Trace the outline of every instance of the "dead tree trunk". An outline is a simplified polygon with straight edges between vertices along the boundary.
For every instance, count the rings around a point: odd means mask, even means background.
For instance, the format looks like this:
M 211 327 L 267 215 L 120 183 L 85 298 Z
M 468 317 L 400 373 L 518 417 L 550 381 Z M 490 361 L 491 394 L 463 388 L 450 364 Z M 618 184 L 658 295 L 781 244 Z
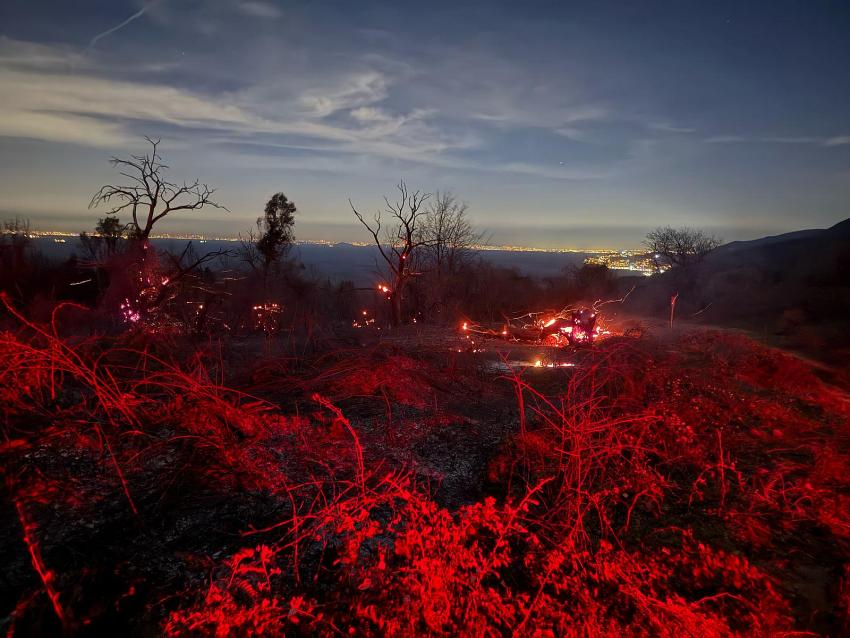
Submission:
M 385 196 L 386 208 L 384 212 L 394 220 L 394 225 L 386 228 L 383 237 L 381 235 L 382 223 L 380 211 L 375 214 L 372 223 L 366 221 L 349 200 L 350 205 L 356 217 L 371 234 L 391 276 L 393 283 L 392 290 L 381 290 L 388 294 L 391 308 L 391 321 L 394 326 L 401 325 L 403 317 L 403 294 L 407 283 L 416 273 L 411 270 L 414 251 L 428 242 L 417 233 L 417 224 L 425 212 L 421 207 L 430 195 L 416 192 L 410 194 L 403 180 L 397 187 L 400 194 L 400 200 L 392 204 Z

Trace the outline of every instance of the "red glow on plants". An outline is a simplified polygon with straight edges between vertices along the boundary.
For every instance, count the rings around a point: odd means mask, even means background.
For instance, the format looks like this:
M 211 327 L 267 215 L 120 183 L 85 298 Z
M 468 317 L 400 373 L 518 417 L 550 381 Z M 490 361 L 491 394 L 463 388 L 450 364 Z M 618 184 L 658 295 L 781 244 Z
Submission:
M 55 573 L 46 566 L 42 557 L 39 541 L 36 536 L 37 529 L 35 524 L 26 513 L 24 506 L 20 501 L 16 501 L 15 505 L 18 517 L 23 531 L 23 539 L 29 553 L 32 565 L 43 585 L 46 594 L 57 617 L 64 627 L 67 623 L 66 615 L 59 600 L 59 593 L 55 587 Z
M 789 591 L 813 546 L 850 565 L 849 431 L 850 406 L 843 392 L 819 379 L 807 363 L 737 337 L 715 334 L 684 337 L 672 345 L 611 335 L 591 348 L 569 350 L 569 361 L 547 359 L 538 341 L 528 347 L 535 369 L 490 372 L 464 367 L 463 357 L 404 344 L 346 351 L 338 349 L 295 361 L 263 360 L 242 375 L 241 391 L 225 383 L 225 359 L 198 352 L 176 354 L 156 341 L 139 349 L 128 339 L 63 339 L 57 326 L 32 322 L 6 303 L 16 329 L 0 333 L 1 464 L 18 520 L 15 539 L 38 596 L 22 593 L 12 622 L 24 629 L 40 609 L 67 626 L 90 615 L 100 630 L 137 597 L 136 614 L 166 635 L 454 635 L 585 636 L 618 635 L 776 635 L 797 631 L 813 613 Z M 110 527 L 103 513 L 121 511 L 127 531 L 76 561 L 56 545 Z M 841 567 L 827 614 L 835 627 L 846 621 L 847 578 Z M 156 581 L 147 563 L 123 571 L 150 542 L 157 561 L 178 565 Z M 101 585 L 95 605 L 82 602 L 92 574 L 105 571 L 122 586 Z M 572 313 L 554 322 L 549 314 L 526 322 L 535 329 L 577 330 Z M 477 349 L 485 336 L 467 321 L 464 335 Z M 211 510 L 198 532 L 191 519 Z

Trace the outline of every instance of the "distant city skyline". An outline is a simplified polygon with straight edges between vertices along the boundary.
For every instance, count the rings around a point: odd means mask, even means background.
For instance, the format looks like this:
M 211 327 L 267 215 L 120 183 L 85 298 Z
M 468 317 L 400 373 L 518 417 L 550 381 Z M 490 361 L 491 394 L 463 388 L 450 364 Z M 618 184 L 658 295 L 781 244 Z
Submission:
M 37 228 L 75 231 L 91 229 L 105 210 L 85 211 L 90 197 L 101 185 L 118 179 L 108 158 L 146 152 L 145 135 L 162 138 L 162 153 L 175 181 L 199 179 L 217 189 L 217 199 L 231 210 L 172 215 L 161 223 L 162 232 L 236 235 L 249 229 L 272 193 L 283 190 L 298 206 L 296 234 L 300 239 L 355 242 L 369 240 L 348 209 L 348 197 L 363 211 L 375 211 L 401 178 L 414 190 L 451 190 L 469 205 L 470 219 L 497 244 L 549 248 L 638 247 L 648 229 L 665 224 L 701 227 L 729 241 L 831 225 L 850 216 L 850 3 L 816 1 L 712 2 L 456 2 L 406 3 L 285 0 L 118 0 L 114 1 L 6 0 L 0 10 L 0 215 L 28 217 Z

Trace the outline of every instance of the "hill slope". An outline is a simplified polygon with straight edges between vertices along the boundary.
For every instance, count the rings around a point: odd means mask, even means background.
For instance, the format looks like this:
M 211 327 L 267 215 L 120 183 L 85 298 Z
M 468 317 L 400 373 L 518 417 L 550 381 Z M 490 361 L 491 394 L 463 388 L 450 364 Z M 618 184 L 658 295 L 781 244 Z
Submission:
M 790 345 L 813 351 L 847 347 L 850 343 L 847 333 L 847 318 L 850 311 L 850 218 L 828 229 L 800 231 L 746 242 L 734 242 L 718 248 L 701 263 L 687 270 L 675 270 L 647 279 L 632 278 L 623 285 L 637 287 L 624 305 L 626 312 L 654 317 L 669 316 L 671 296 L 678 293 L 676 317 L 717 325 L 742 327 L 770 335 L 781 335 L 790 339 Z

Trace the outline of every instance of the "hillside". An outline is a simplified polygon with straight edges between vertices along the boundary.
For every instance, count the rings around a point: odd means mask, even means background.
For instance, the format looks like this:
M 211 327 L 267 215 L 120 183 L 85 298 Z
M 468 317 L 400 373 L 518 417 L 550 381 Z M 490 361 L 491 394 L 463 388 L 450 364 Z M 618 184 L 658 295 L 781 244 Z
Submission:
M 624 305 L 625 312 L 656 318 L 669 317 L 671 296 L 678 292 L 676 315 L 679 319 L 713 325 L 745 328 L 768 336 L 779 337 L 788 345 L 812 352 L 826 352 L 834 356 L 850 344 L 845 328 L 850 305 L 850 219 L 826 229 L 800 231 L 751 241 L 730 243 L 719 248 L 709 255 L 704 262 L 685 271 L 673 270 L 650 279 L 630 278 L 622 284 L 627 289 L 634 285 L 635 289 Z

